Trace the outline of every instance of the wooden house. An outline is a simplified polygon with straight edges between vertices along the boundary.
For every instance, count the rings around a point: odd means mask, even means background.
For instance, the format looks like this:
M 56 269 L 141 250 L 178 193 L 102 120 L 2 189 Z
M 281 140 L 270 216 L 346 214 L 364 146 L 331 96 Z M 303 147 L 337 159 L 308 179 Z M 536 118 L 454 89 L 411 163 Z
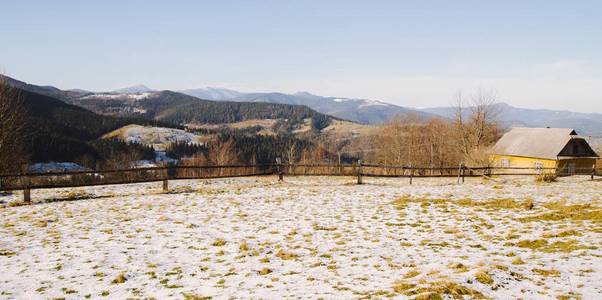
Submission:
M 537 169 L 552 168 L 556 169 L 559 174 L 585 174 L 590 173 L 599 156 L 588 143 L 585 138 L 578 136 L 574 129 L 564 128 L 521 128 L 517 127 L 512 129 L 508 132 L 496 143 L 491 152 L 491 158 L 495 167 L 510 168 L 532 168 Z

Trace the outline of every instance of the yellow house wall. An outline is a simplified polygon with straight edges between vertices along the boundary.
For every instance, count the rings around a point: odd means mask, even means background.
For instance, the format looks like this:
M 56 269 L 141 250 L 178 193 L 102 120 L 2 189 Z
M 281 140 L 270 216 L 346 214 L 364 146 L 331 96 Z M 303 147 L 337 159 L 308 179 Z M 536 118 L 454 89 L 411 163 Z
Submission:
M 537 158 L 533 158 L 516 156 L 502 155 L 492 155 L 491 159 L 493 162 L 493 166 L 498 167 L 502 167 L 502 159 L 509 159 L 509 167 L 528 168 L 535 168 L 535 162 L 539 162 L 543 163 L 544 168 L 556 168 L 556 160 L 545 159 Z
M 491 159 L 494 167 L 502 167 L 502 159 L 509 159 L 509 167 L 514 168 L 535 168 L 535 162 L 542 162 L 544 168 L 558 168 L 561 175 L 568 171 L 568 167 L 569 163 L 575 163 L 575 173 L 587 174 L 590 172 L 594 164 L 596 164 L 597 160 L 592 158 L 580 158 L 556 160 L 545 159 L 524 157 L 504 155 L 491 155 Z M 508 173 L 521 172 L 520 170 L 507 170 Z

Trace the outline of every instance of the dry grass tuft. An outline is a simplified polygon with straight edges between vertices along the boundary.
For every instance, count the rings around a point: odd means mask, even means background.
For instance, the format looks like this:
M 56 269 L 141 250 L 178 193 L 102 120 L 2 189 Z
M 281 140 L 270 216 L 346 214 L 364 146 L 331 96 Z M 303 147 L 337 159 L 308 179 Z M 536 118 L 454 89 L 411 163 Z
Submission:
M 457 272 L 461 273 L 466 272 L 468 271 L 468 267 L 465 265 L 461 263 L 453 263 L 449 265 L 449 267 Z
M 524 240 L 517 243 L 517 246 L 523 248 L 527 248 L 532 250 L 536 250 L 549 253 L 558 252 L 568 253 L 573 251 L 585 249 L 597 249 L 594 247 L 590 247 L 579 244 L 576 240 L 572 239 L 565 241 L 557 241 L 553 243 L 548 243 L 548 241 L 543 239 L 539 239 L 537 240 Z
M 6 249 L 0 248 L 0 256 L 5 256 L 10 257 L 15 255 L 17 254 L 13 251 Z
M 279 250 L 276 254 L 276 256 L 283 260 L 293 260 L 299 257 L 297 254 L 289 252 L 286 252 L 282 250 Z
M 125 273 L 121 273 L 114 279 L 112 281 L 113 284 L 121 284 L 126 282 L 127 281 L 127 277 Z
M 549 270 L 543 269 L 538 269 L 536 268 L 532 270 L 533 272 L 538 274 L 542 276 L 549 277 L 559 277 L 561 273 L 560 272 L 560 271 L 553 269 L 547 269 Z
M 218 247 L 222 247 L 222 246 L 226 245 L 227 242 L 224 240 L 220 238 L 216 239 L 212 244 L 212 246 Z
M 494 199 L 482 201 L 477 201 L 470 199 L 462 199 L 455 202 L 460 206 L 481 207 L 487 209 L 495 210 L 500 209 L 531 209 L 534 207 L 534 203 L 532 199 L 527 199 L 521 202 L 515 200 L 510 198 L 501 198 L 497 199 Z
M 583 235 L 579 232 L 575 230 L 568 230 L 559 232 L 553 233 L 548 233 L 543 235 L 544 238 L 555 238 L 573 236 L 579 236 Z
M 417 284 L 398 281 L 393 286 L 393 290 L 397 293 L 407 296 L 415 296 L 415 299 L 444 299 L 444 296 L 455 299 L 463 299 L 467 297 L 471 298 L 480 299 L 486 298 L 483 294 L 478 291 L 471 289 L 451 281 L 442 281 L 432 282 L 419 286 Z
M 484 284 L 491 285 L 494 283 L 493 279 L 491 276 L 491 275 L 484 271 L 480 271 L 475 274 L 475 279 L 479 282 Z
M 202 296 L 194 294 L 187 293 L 183 293 L 183 299 L 186 300 L 209 300 L 213 298 L 209 296 Z
M 554 173 L 540 173 L 542 174 L 537 174 L 535 177 L 535 181 L 538 182 L 550 183 L 558 181 L 557 180 L 557 175 Z
M 583 204 L 567 205 L 565 201 L 556 201 L 543 206 L 552 211 L 541 214 L 518 219 L 522 222 L 547 221 L 560 221 L 564 220 L 581 221 L 589 221 L 597 223 L 602 223 L 602 209 L 593 206 L 589 204 Z
M 260 275 L 265 275 L 269 274 L 273 272 L 271 269 L 267 268 L 264 268 L 258 271 L 259 276 Z
M 249 251 L 250 248 L 249 247 L 247 243 L 248 242 L 243 241 L 239 246 L 239 250 L 242 252 Z

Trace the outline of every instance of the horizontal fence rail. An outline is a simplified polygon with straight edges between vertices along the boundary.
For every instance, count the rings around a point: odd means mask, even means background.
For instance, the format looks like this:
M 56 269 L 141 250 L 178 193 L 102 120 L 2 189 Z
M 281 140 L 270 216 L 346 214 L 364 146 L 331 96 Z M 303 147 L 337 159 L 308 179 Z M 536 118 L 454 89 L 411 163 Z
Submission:
M 268 165 L 234 165 L 212 166 L 183 166 L 163 167 L 141 168 L 118 170 L 90 171 L 59 172 L 12 174 L 0 175 L 0 190 L 8 191 L 15 190 L 70 187 L 138 183 L 182 179 L 203 179 L 231 177 L 269 175 L 274 173 L 274 165 L 266 164 Z
M 32 173 L 21 173 L 0 175 L 0 191 L 24 190 L 24 199 L 29 202 L 30 189 L 59 188 L 151 182 L 163 181 L 163 189 L 168 191 L 168 181 L 182 179 L 203 179 L 271 175 L 278 174 L 281 181 L 284 176 L 350 176 L 357 177 L 358 184 L 362 184 L 362 177 L 404 177 L 409 178 L 411 184 L 414 177 L 457 177 L 459 182 L 464 182 L 464 177 L 553 174 L 558 176 L 577 175 L 590 175 L 593 180 L 595 176 L 602 176 L 602 168 L 573 168 L 569 169 L 543 168 L 509 167 L 470 167 L 466 166 L 446 167 L 417 167 L 358 163 L 356 164 L 265 164 L 243 165 L 193 166 L 172 166 L 115 170 Z

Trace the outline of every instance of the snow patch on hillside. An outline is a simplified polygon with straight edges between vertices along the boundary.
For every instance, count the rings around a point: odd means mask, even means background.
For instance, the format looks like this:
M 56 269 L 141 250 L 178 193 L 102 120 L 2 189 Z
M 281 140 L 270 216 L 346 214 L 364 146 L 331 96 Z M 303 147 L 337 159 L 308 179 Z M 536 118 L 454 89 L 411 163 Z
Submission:
M 359 105 L 359 108 L 365 107 L 376 106 L 387 106 L 391 105 L 380 101 L 374 100 L 361 100 L 363 103 Z
M 33 173 L 61 172 L 78 171 L 91 171 L 87 168 L 72 162 L 49 162 L 47 163 L 37 163 L 32 165 L 28 167 L 28 172 Z
M 100 99 L 121 100 L 126 99 L 139 100 L 147 98 L 155 94 L 155 92 L 145 92 L 141 93 L 120 94 L 110 93 L 100 93 L 88 95 L 81 98 L 82 99 Z
M 185 142 L 191 144 L 203 144 L 200 140 L 201 136 L 190 133 L 180 129 L 134 125 L 128 125 L 105 135 L 104 138 L 118 138 L 128 142 L 133 142 L 148 145 L 152 145 L 155 150 L 163 152 L 170 143 L 179 142 Z

